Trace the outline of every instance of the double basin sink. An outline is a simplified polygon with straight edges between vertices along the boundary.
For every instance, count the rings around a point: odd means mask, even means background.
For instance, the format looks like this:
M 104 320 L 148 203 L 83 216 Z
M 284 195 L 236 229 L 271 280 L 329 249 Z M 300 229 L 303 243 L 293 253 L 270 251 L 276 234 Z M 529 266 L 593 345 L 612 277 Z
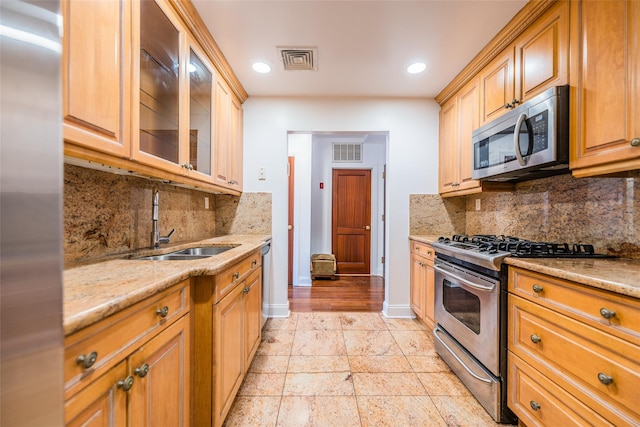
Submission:
M 137 260 L 193 260 L 206 258 L 220 254 L 237 246 L 212 246 L 210 247 L 201 247 L 189 248 L 165 254 L 135 258 Z

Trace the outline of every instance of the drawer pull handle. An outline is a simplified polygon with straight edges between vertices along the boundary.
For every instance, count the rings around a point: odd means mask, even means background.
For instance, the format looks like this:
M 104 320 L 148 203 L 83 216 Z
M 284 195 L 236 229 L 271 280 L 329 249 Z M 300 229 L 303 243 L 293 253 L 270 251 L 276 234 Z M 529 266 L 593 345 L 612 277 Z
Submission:
M 123 380 L 122 380 L 117 383 L 117 387 L 122 389 L 126 392 L 128 392 L 132 387 L 134 382 L 134 378 L 132 376 L 128 376 L 128 377 Z
M 536 344 L 541 342 L 541 337 L 534 334 L 533 333 L 530 337 L 531 341 Z
M 609 385 L 613 383 L 613 381 L 614 381 L 612 377 L 607 375 L 603 373 L 598 373 L 598 379 L 601 383 L 605 385 Z
M 136 375 L 140 377 L 141 378 L 145 377 L 148 374 L 149 370 L 149 365 L 145 363 L 139 367 L 135 368 L 134 373 Z
M 535 293 L 539 293 L 543 291 L 544 288 L 541 285 L 535 284 L 532 287 L 532 288 Z
M 601 308 L 600 311 L 601 316 L 606 319 L 610 319 L 616 316 L 616 312 L 614 310 L 610 310 L 606 308 Z
M 243 289 L 244 294 L 245 293 L 248 293 L 250 291 L 250 287 L 247 287 Z
M 252 268 L 253 267 L 257 265 L 257 260 L 253 260 L 251 264 Z
M 234 274 L 233 272 L 233 278 L 237 280 L 239 277 L 239 272 L 235 272 Z
M 532 400 L 530 401 L 530 405 L 532 409 L 532 410 L 537 411 L 541 408 L 540 404 Z
M 91 368 L 97 360 L 98 354 L 98 353 L 94 351 L 86 355 L 82 354 L 77 357 L 76 362 L 77 364 L 82 366 L 82 368 L 86 370 L 87 369 Z
M 160 316 L 162 318 L 166 318 L 169 312 L 169 310 L 168 306 L 163 306 L 163 307 L 156 310 L 156 314 Z

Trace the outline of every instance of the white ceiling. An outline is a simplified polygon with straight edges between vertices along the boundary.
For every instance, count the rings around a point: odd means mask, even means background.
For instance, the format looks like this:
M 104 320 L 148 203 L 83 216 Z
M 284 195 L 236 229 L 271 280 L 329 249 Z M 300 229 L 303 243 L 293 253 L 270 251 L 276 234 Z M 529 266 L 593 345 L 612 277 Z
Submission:
M 396 0 L 376 1 L 353 0 L 347 1 L 311 0 L 278 1 L 212 0 L 191 0 L 239 79 L 250 96 L 360 96 L 383 97 L 421 97 L 434 98 L 525 4 L 527 0 L 453 0 L 445 1 L 425 0 L 403 1 Z M 318 46 L 318 71 L 282 71 L 275 46 Z M 421 74 L 409 75 L 405 68 L 414 61 L 426 62 L 429 68 Z M 273 67 L 270 74 L 257 74 L 251 67 L 254 61 L 265 61 Z

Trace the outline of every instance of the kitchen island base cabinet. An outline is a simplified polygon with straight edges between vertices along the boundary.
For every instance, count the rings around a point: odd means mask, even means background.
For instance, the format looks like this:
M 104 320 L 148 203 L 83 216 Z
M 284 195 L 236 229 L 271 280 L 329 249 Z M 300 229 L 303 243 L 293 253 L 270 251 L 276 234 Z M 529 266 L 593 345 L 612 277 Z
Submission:
M 194 343 L 193 370 L 198 373 L 194 376 L 192 398 L 193 425 L 221 427 L 231 407 L 261 340 L 261 318 L 262 296 L 261 253 L 258 251 L 214 276 L 200 276 L 195 279 L 194 300 Z

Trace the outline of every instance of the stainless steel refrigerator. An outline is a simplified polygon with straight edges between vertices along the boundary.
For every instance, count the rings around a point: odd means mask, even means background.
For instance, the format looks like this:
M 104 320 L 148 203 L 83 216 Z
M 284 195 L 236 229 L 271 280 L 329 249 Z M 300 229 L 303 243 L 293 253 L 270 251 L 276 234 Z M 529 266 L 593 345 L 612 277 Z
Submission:
M 63 169 L 60 59 L 61 55 L 59 0 L 34 1 L 1 0 L 0 5 L 0 291 L 0 406 L 0 426 L 58 426 L 64 424 L 63 403 L 62 250 L 62 173 Z

